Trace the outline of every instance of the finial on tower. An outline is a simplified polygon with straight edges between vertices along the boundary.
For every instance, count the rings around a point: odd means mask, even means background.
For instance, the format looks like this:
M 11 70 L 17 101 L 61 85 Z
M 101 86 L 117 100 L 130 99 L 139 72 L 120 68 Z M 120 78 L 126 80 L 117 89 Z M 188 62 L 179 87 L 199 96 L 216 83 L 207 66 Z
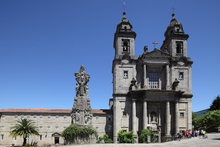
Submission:
M 123 18 L 126 18 L 126 12 L 123 12 Z
M 175 9 L 176 8 L 172 8 L 172 20 L 175 16 L 175 11 L 174 13 Z

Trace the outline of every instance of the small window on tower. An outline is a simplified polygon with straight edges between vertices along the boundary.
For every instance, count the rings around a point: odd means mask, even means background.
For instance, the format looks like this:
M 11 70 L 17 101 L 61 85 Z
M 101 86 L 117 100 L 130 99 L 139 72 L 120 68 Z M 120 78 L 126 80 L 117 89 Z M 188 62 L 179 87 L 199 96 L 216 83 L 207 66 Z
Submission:
M 127 114 L 124 110 L 123 113 L 123 117 L 126 117 Z
M 183 80 L 184 78 L 184 72 L 179 72 L 179 80 Z
M 176 41 L 176 55 L 178 56 L 182 56 L 183 54 L 183 42 L 179 41 Z
M 124 79 L 128 79 L 128 71 L 124 71 L 123 76 Z
M 176 32 L 179 33 L 180 31 L 180 27 L 176 27 Z
M 130 40 L 128 39 L 122 39 L 122 42 L 123 52 L 129 52 L 130 46 Z
M 180 118 L 184 118 L 184 112 L 180 112 Z

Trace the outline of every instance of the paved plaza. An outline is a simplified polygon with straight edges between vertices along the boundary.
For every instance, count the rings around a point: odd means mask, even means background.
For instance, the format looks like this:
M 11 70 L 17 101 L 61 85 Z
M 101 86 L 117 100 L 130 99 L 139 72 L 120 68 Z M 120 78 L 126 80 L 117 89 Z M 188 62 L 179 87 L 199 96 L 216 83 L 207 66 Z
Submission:
M 162 143 L 148 144 L 99 144 L 81 145 L 64 146 L 62 145 L 56 147 L 148 147 L 146 146 L 151 147 L 151 146 L 154 147 L 220 147 L 220 133 L 210 133 L 212 134 L 207 134 L 208 138 L 207 139 L 199 138 L 199 137 L 188 139 L 183 139 L 180 141 L 174 141 Z M 1 146 L 0 144 L 0 147 L 7 147 L 5 146 Z M 50 146 L 53 147 L 55 146 Z
M 208 138 L 207 139 L 199 138 L 199 137 L 188 139 L 183 139 L 180 141 L 174 141 L 162 143 L 150 144 L 103 144 L 85 145 L 74 145 L 74 146 L 75 147 L 88 147 L 86 146 L 93 147 L 145 147 L 147 146 L 152 147 L 150 146 L 157 147 L 220 147 L 220 133 L 210 133 L 212 134 L 207 134 Z M 66 147 L 73 147 L 73 146 L 65 146 Z

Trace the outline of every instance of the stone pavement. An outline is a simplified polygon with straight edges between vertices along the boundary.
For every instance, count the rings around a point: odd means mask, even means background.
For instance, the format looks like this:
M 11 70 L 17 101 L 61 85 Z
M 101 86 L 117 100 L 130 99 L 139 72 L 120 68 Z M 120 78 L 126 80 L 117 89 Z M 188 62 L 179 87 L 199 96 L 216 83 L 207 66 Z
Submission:
M 207 139 L 199 138 L 199 137 L 188 139 L 183 139 L 180 141 L 174 141 L 162 143 L 150 144 L 99 144 L 81 145 L 63 146 L 64 145 L 58 146 L 54 146 L 57 147 L 152 147 L 150 146 L 155 147 L 220 147 L 220 133 L 211 133 L 206 135 L 209 137 Z M 1 146 L 0 144 L 0 147 L 4 147 L 6 146 Z
M 188 139 L 183 139 L 180 141 L 174 141 L 162 143 L 150 144 L 100 144 L 86 145 L 82 145 L 64 146 L 67 147 L 148 147 L 146 146 L 151 147 L 151 146 L 154 147 L 220 147 L 220 133 L 210 133 L 212 134 L 207 134 L 208 138 L 207 139 L 199 138 L 199 137 Z

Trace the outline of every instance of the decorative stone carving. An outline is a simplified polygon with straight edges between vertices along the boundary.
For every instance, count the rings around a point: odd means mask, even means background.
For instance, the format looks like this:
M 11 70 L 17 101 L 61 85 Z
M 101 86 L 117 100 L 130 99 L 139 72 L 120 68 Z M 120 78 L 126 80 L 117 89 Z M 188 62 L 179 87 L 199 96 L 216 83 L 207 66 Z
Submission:
M 72 115 L 71 113 L 72 118 L 72 122 L 73 124 L 84 125 L 91 125 L 92 116 L 91 111 L 91 107 L 89 98 L 88 93 L 88 88 L 87 84 L 89 81 L 90 76 L 85 72 L 85 68 L 82 66 L 80 67 L 80 71 L 79 73 L 75 73 L 76 81 L 77 81 L 76 88 L 76 97 L 74 98 L 74 102 L 72 110 Z
M 84 66 L 82 66 L 80 67 L 80 71 L 79 73 L 75 73 L 76 81 L 77 81 L 76 92 L 76 96 L 88 96 L 88 88 L 87 84 L 89 81 L 90 76 L 89 75 L 85 73 L 85 69 Z
M 176 78 L 172 85 L 172 90 L 176 90 L 179 83 L 179 82 Z

